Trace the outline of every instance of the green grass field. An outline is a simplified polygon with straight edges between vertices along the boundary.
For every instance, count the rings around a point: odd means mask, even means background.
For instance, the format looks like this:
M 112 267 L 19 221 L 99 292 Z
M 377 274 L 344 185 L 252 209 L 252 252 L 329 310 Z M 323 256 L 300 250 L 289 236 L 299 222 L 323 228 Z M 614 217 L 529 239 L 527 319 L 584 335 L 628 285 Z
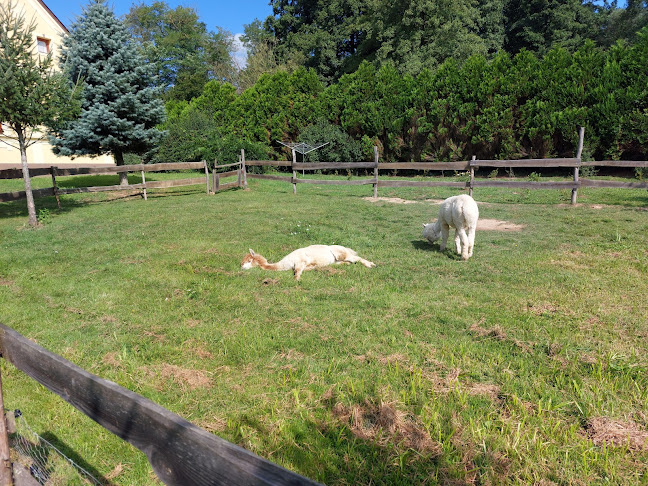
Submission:
M 296 472 L 329 485 L 492 484 L 648 484 L 648 191 L 593 188 L 579 191 L 579 206 L 569 206 L 569 191 L 476 189 L 482 221 L 497 220 L 522 226 L 516 231 L 478 230 L 473 258 L 464 263 L 452 250 L 441 251 L 421 238 L 421 223 L 435 219 L 439 200 L 457 192 L 450 188 L 381 189 L 378 195 L 412 202 L 368 201 L 372 187 L 300 185 L 295 196 L 289 183 L 249 180 L 249 189 L 206 195 L 201 187 L 149 192 L 148 200 L 120 193 L 64 196 L 60 212 L 52 198 L 36 199 L 41 227 L 29 230 L 24 201 L 0 204 L 0 321 L 90 372 L 123 385 L 212 432 Z M 122 485 L 158 483 L 144 455 L 119 439 L 2 360 L 5 408 L 20 409 L 31 425 L 105 481 Z M 297 283 L 290 272 L 240 271 L 240 261 L 250 247 L 274 262 L 296 248 L 316 243 L 345 245 L 377 264 L 372 270 L 355 264 L 304 273 Z M 20 181 L 0 181 L 0 192 L 20 189 Z M 114 184 L 117 177 L 88 178 L 87 183 Z

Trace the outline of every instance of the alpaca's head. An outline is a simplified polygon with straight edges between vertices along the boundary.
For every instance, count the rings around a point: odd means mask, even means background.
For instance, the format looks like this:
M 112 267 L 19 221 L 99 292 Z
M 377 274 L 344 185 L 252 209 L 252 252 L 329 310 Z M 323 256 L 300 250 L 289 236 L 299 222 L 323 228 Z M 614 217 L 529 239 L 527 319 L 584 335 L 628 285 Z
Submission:
M 435 223 L 425 224 L 424 222 L 423 227 L 423 231 L 422 236 L 428 240 L 431 243 L 439 239 L 441 236 L 440 232 L 437 232 Z
M 259 259 L 260 255 L 257 255 L 251 248 L 248 253 L 243 259 L 241 265 L 241 269 L 249 269 L 260 265 Z

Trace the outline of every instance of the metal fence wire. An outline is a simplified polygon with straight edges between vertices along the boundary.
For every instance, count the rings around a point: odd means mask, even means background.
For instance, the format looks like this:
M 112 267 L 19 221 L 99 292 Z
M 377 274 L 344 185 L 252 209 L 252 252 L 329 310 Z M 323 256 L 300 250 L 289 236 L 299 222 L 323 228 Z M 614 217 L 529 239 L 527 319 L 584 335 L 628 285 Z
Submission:
M 38 484 L 50 486 L 68 485 L 72 486 L 81 485 L 101 486 L 102 483 L 64 454 L 50 442 L 36 433 L 29 425 L 20 410 L 14 410 L 13 414 L 15 418 L 15 430 L 10 435 L 11 460 L 14 464 L 14 470 L 22 466 Z

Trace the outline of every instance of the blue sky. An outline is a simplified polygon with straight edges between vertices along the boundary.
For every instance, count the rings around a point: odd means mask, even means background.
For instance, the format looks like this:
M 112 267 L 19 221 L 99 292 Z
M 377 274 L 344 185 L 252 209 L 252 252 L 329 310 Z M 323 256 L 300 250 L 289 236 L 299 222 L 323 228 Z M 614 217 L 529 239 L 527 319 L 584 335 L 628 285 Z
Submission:
M 207 25 L 208 30 L 216 31 L 217 27 L 221 27 L 235 34 L 243 33 L 243 26 L 252 22 L 256 18 L 263 20 L 273 12 L 268 0 L 198 0 L 176 1 L 166 0 L 167 5 L 174 9 L 178 6 L 190 7 L 197 11 L 200 20 Z M 89 0 L 44 0 L 44 2 L 63 24 L 69 27 L 76 17 L 82 13 L 82 8 L 89 4 Z M 124 0 L 108 0 L 107 4 L 113 8 L 116 15 L 121 16 L 127 13 L 133 4 L 153 4 L 151 0 L 142 1 Z

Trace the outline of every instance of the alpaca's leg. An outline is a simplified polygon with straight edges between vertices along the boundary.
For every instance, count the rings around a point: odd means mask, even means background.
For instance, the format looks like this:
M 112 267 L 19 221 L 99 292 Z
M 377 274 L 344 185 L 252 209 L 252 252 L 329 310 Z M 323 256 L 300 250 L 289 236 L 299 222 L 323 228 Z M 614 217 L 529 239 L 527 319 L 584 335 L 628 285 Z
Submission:
M 457 233 L 461 241 L 461 255 L 463 260 L 467 260 L 469 257 L 469 242 L 468 238 L 465 228 L 461 227 L 457 229 Z
M 295 280 L 300 280 L 301 275 L 304 270 L 305 270 L 305 266 L 303 265 L 296 265 L 294 268 L 294 276 Z
M 468 234 L 469 244 L 469 248 L 468 257 L 472 257 L 474 245 L 475 237 L 475 232 L 476 232 L 474 227 L 470 227 L 472 228 L 469 228 L 467 234 Z
M 455 233 L 455 244 L 456 252 L 459 254 L 461 254 L 461 246 L 460 235 L 459 230 L 456 230 Z
M 449 226 L 446 224 L 442 224 L 441 227 L 441 239 L 440 250 L 443 251 L 446 249 L 447 241 L 449 234 Z
M 372 262 L 362 258 L 357 255 L 346 255 L 343 261 L 339 262 L 340 263 L 358 263 L 358 262 L 367 267 L 370 268 L 374 267 L 376 265 Z

